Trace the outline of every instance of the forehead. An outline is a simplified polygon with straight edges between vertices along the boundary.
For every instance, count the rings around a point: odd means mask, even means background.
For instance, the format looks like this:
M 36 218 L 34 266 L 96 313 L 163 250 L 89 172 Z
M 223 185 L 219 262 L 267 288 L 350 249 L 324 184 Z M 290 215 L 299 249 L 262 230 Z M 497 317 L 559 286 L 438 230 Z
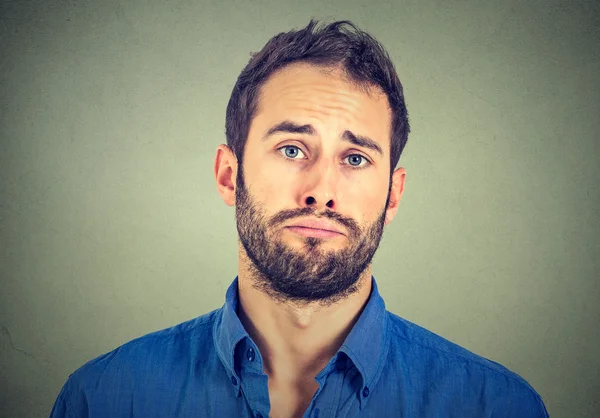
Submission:
M 350 130 L 358 134 L 367 135 L 376 140 L 383 146 L 389 145 L 391 125 L 391 113 L 387 96 L 378 86 L 356 85 L 340 68 L 322 67 L 304 63 L 293 63 L 274 73 L 262 86 L 259 93 L 255 119 L 256 125 L 268 125 L 292 118 L 300 118 L 296 122 L 309 123 L 318 120 L 325 124 L 333 122 L 340 125 L 339 130 Z M 268 129 L 269 125 L 260 127 Z

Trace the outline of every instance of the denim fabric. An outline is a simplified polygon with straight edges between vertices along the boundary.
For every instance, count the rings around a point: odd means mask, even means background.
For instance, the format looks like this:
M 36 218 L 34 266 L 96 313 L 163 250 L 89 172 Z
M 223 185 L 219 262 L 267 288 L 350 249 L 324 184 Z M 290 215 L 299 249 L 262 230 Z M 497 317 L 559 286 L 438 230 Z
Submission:
M 319 385 L 305 414 L 304 418 L 349 417 L 548 417 L 542 399 L 525 380 L 498 364 L 476 355 L 386 310 L 375 281 L 372 276 L 372 291 L 367 303 L 357 322 L 336 354 L 315 378 Z M 267 378 L 263 371 L 263 360 L 257 346 L 244 329 L 237 315 L 238 297 L 238 280 L 237 276 L 226 292 L 226 302 L 221 308 L 179 325 L 138 338 L 85 364 L 70 376 L 56 400 L 50 417 L 162 417 L 268 417 L 270 408 Z

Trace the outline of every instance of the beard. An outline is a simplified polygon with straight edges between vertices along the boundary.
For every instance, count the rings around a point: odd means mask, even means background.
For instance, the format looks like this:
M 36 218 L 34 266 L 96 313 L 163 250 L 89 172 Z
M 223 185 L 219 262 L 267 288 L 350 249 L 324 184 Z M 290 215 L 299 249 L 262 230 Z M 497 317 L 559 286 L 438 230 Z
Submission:
M 253 198 L 244 181 L 242 164 L 240 162 L 236 184 L 236 219 L 239 238 L 246 252 L 253 287 L 266 294 L 273 300 L 279 303 L 291 303 L 301 307 L 316 303 L 320 306 L 329 306 L 359 291 L 361 274 L 369 267 L 381 240 L 385 223 L 385 213 L 390 199 L 391 181 L 385 206 L 380 215 L 372 224 L 362 227 L 354 220 L 344 218 L 336 212 L 328 211 L 318 215 L 315 209 L 311 207 L 282 211 L 269 218 L 261 208 L 265 206 Z M 323 218 L 342 225 L 347 232 L 346 238 L 349 242 L 345 249 L 325 251 L 323 238 L 298 236 L 302 241 L 302 247 L 298 249 L 286 244 L 280 236 L 284 233 L 282 226 L 284 222 L 301 217 Z

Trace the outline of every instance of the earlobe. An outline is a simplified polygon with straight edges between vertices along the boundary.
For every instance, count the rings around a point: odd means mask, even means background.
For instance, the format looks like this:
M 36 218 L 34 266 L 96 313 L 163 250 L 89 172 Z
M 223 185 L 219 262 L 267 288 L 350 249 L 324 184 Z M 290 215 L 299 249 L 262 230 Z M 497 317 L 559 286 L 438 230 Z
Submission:
M 217 185 L 217 189 L 223 200 L 228 206 L 235 206 L 235 189 L 237 170 L 237 160 L 229 147 L 222 143 L 217 149 L 214 165 L 214 173 Z

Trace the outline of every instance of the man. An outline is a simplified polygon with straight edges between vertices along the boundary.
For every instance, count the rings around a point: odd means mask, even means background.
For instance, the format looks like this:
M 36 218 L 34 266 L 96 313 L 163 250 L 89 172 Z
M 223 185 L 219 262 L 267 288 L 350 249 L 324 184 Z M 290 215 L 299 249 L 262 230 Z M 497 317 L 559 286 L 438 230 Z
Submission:
M 124 416 L 165 417 L 546 417 L 546 410 L 538 394 L 520 377 L 497 364 L 477 356 L 387 311 L 371 272 L 371 261 L 386 225 L 394 219 L 404 188 L 406 172 L 402 167 L 394 170 L 407 139 L 409 128 L 402 87 L 387 53 L 374 39 L 348 22 L 336 22 L 320 28 L 312 20 L 306 28 L 274 36 L 250 61 L 237 80 L 227 110 L 226 134 L 228 145 L 218 146 L 214 168 L 218 191 L 227 205 L 235 206 L 238 232 L 238 275 L 228 289 L 224 307 L 183 324 L 136 339 L 84 365 L 69 377 L 54 406 L 52 417 Z

